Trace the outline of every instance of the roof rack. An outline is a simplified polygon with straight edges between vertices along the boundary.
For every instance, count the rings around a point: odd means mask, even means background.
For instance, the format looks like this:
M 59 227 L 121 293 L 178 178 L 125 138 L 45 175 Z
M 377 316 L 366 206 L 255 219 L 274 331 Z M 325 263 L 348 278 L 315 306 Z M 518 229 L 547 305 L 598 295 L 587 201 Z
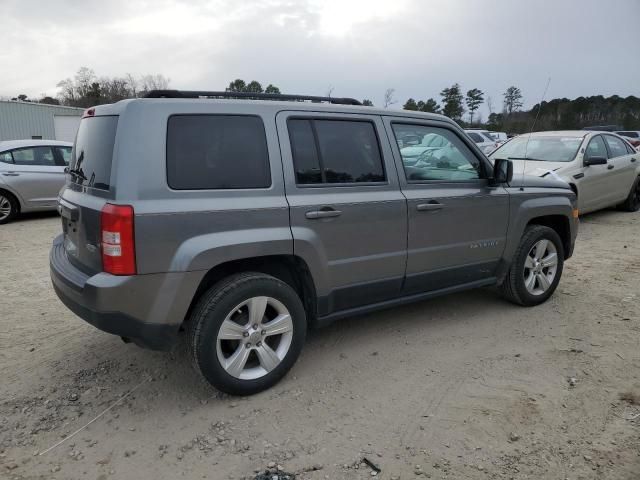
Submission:
M 193 91 L 171 90 L 151 90 L 145 96 L 145 98 L 219 98 L 273 100 L 290 101 L 297 101 L 326 102 L 334 104 L 347 105 L 362 105 L 361 101 L 351 98 L 331 97 L 300 95 L 263 93 L 243 92 L 215 91 Z

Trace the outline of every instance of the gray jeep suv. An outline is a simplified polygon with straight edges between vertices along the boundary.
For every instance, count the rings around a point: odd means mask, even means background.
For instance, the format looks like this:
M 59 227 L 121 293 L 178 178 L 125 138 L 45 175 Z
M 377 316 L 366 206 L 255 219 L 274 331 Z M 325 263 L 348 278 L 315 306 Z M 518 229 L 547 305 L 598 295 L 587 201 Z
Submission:
M 100 329 L 149 348 L 169 349 L 184 329 L 195 366 L 212 385 L 231 394 L 251 394 L 272 386 L 292 367 L 302 348 L 308 327 L 324 325 L 338 319 L 476 287 L 499 285 L 508 299 L 527 307 L 546 301 L 559 283 L 564 261 L 571 256 L 577 231 L 575 196 L 567 184 L 549 178 L 513 178 L 511 163 L 501 159 L 493 165 L 454 122 L 440 115 L 367 108 L 350 99 L 292 96 L 208 92 L 154 91 L 147 97 L 87 109 L 79 127 L 66 184 L 59 197 L 63 234 L 54 240 L 50 258 L 52 282 L 58 297 L 78 316 Z M 404 160 L 402 150 L 406 139 L 441 136 L 440 147 Z

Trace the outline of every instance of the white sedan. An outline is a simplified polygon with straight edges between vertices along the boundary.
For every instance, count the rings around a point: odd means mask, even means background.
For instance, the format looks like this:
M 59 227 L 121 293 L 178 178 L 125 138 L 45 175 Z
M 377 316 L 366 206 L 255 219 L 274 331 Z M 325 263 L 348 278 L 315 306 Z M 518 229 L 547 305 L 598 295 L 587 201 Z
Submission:
M 514 177 L 525 174 L 544 177 L 550 175 L 561 179 L 570 184 L 577 194 L 578 208 L 581 214 L 612 206 L 616 206 L 627 211 L 636 211 L 640 209 L 640 155 L 623 137 L 607 132 L 581 131 L 553 131 L 521 135 L 504 144 L 489 155 L 490 159 L 508 159 L 514 162 Z

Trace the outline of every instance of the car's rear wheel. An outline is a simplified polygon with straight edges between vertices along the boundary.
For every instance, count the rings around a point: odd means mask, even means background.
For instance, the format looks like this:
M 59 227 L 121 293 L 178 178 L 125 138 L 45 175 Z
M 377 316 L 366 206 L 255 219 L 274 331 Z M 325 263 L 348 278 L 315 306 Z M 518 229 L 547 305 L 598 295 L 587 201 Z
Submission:
M 17 200 L 9 193 L 3 190 L 0 190 L 0 224 L 4 224 L 9 222 L 15 218 L 19 210 L 19 206 Z
M 640 210 L 640 177 L 637 177 L 633 185 L 626 200 L 621 204 L 618 207 L 622 210 L 630 212 L 635 212 Z
M 551 296 L 557 287 L 562 273 L 564 260 L 564 251 L 562 242 L 556 231 L 548 227 L 539 225 L 531 225 L 526 229 L 516 252 L 508 273 L 502 285 L 503 295 L 509 300 L 517 304 L 525 306 L 533 306 L 544 302 Z
M 306 316 L 301 300 L 289 285 L 271 276 L 259 273 L 245 273 L 232 276 L 213 286 L 201 297 L 189 320 L 188 327 L 189 336 L 188 343 L 194 364 L 208 382 L 221 391 L 235 395 L 250 395 L 271 387 L 279 381 L 294 364 L 303 346 L 306 334 Z

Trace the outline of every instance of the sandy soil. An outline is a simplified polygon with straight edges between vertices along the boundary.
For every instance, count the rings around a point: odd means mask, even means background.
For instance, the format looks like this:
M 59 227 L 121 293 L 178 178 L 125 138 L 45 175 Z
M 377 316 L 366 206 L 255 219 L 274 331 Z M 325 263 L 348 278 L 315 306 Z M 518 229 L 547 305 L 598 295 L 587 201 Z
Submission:
M 245 399 L 222 396 L 205 385 L 191 369 L 181 348 L 172 353 L 148 352 L 92 328 L 65 309 L 52 292 L 48 276 L 48 247 L 61 226 L 55 215 L 31 216 L 0 228 L 0 478 L 166 478 L 253 479 L 258 471 L 276 465 L 302 479 L 371 479 L 373 468 L 361 462 L 364 457 L 380 468 L 377 478 L 525 479 L 640 479 L 640 215 L 609 210 L 583 217 L 575 257 L 568 262 L 558 291 L 548 303 L 528 310 L 506 303 L 490 288 L 468 292 L 344 321 L 312 334 L 299 361 L 282 383 L 267 392 Z M 47 453 L 39 454 L 86 424 L 132 389 L 136 390 L 78 434 Z

